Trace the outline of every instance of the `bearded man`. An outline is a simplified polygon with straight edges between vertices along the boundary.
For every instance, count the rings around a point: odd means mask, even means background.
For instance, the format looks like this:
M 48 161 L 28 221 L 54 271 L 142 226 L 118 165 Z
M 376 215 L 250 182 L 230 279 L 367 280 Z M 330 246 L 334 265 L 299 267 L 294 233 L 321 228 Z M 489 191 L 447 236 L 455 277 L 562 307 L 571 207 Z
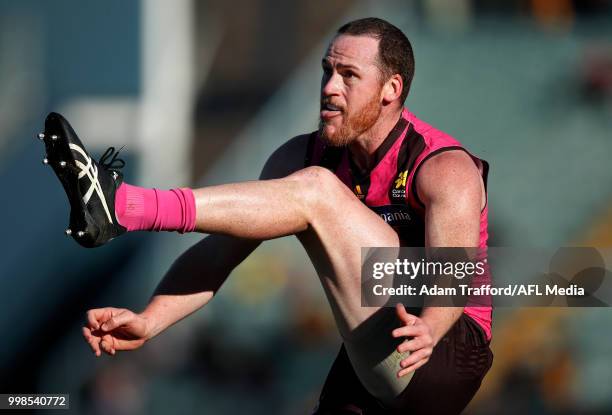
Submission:
M 211 234 L 179 257 L 163 279 L 147 307 L 140 313 L 111 307 L 89 310 L 83 335 L 97 356 L 136 349 L 174 323 L 208 304 L 230 272 L 264 240 L 295 234 L 310 257 L 327 295 L 343 344 L 323 388 L 316 414 L 364 413 L 421 413 L 452 414 L 461 412 L 475 394 L 491 365 L 491 307 L 426 307 L 408 312 L 405 308 L 361 307 L 361 248 L 410 246 L 433 247 L 487 247 L 487 163 L 468 153 L 458 141 L 422 121 L 404 107 L 414 72 L 412 45 L 400 30 L 382 19 L 368 18 L 349 22 L 337 31 L 322 60 L 320 124 L 316 132 L 291 138 L 271 155 L 258 180 L 196 189 L 180 188 L 167 191 L 137 187 L 123 182 L 116 156 L 108 163 L 112 150 L 101 163 L 94 162 L 66 120 L 56 113 L 49 114 L 42 137 L 47 149 L 46 162 L 52 166 L 66 190 L 71 204 L 70 233 L 83 247 L 99 246 L 126 232 L 162 230 Z

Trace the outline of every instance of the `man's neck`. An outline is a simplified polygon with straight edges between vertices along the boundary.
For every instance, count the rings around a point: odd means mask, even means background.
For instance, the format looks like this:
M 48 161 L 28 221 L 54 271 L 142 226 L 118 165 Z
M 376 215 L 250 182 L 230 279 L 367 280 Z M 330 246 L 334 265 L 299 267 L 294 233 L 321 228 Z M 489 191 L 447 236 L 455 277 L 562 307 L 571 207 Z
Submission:
M 370 170 L 374 161 L 374 154 L 393 129 L 399 120 L 403 110 L 403 106 L 398 109 L 389 111 L 385 114 L 384 109 L 381 113 L 381 115 L 375 124 L 367 131 L 350 143 L 348 147 L 352 158 L 356 165 L 365 170 Z

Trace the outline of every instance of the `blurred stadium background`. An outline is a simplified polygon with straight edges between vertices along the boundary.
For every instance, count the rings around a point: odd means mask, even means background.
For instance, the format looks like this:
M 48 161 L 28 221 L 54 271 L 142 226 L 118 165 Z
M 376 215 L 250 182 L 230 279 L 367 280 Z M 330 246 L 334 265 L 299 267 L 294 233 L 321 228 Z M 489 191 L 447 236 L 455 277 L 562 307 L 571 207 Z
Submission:
M 608 0 L 514 0 L 296 1 L 144 0 L 138 1 L 0 0 L 0 182 L 5 195 L 0 211 L 5 231 L 0 243 L 0 393 L 70 393 L 73 414 L 306 414 L 313 408 L 340 341 L 314 270 L 293 238 L 266 243 L 233 274 L 211 304 L 135 352 L 95 359 L 81 338 L 80 329 L 86 309 L 109 305 L 141 310 L 155 287 L 176 256 L 200 237 L 169 234 L 132 234 L 94 251 L 84 250 L 62 234 L 68 219 L 67 202 L 56 178 L 42 163 L 44 148 L 32 136 L 41 130 L 47 111 L 63 112 L 86 142 L 100 154 L 110 145 L 123 147 L 128 182 L 161 187 L 194 186 L 256 178 L 268 154 L 287 138 L 316 128 L 321 57 L 334 30 L 349 19 L 373 15 L 387 19 L 408 33 L 416 53 L 416 77 L 407 104 L 418 116 L 458 138 L 490 163 L 491 246 L 612 245 L 612 2 Z M 493 344 L 495 364 L 467 413 L 612 414 L 612 309 L 500 309 L 495 312 Z

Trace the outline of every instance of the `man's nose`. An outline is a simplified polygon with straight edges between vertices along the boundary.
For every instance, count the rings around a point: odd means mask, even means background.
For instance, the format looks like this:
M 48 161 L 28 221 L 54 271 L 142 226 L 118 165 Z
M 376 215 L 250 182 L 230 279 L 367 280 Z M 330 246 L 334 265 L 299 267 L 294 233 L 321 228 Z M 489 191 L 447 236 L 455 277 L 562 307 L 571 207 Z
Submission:
M 340 85 L 341 79 L 340 75 L 334 72 L 327 77 L 323 77 L 321 91 L 323 97 L 338 95 L 340 90 Z

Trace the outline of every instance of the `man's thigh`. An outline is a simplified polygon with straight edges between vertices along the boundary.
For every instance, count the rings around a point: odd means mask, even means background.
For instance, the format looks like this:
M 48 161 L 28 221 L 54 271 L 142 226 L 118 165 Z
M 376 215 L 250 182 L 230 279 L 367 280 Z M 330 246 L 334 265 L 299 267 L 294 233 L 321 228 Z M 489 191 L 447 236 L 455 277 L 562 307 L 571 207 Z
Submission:
M 315 203 L 309 201 L 309 229 L 296 235 L 305 249 L 315 268 L 328 298 L 341 335 L 347 336 L 375 312 L 376 308 L 361 307 L 361 253 L 363 247 L 399 247 L 399 239 L 396 233 L 384 220 L 356 198 L 354 194 L 335 176 L 318 172 L 322 178 L 319 194 Z
M 472 399 L 478 390 L 485 375 L 491 367 L 493 356 L 484 332 L 471 318 L 464 314 L 437 345 L 428 363 L 416 371 L 411 381 L 403 392 L 394 402 L 395 409 L 386 408 L 365 389 L 358 379 L 343 345 L 329 373 L 321 394 L 317 415 L 337 414 L 352 407 L 353 413 L 366 415 L 403 413 L 418 414 L 459 414 Z
M 472 399 L 480 387 L 482 380 L 492 365 L 493 355 L 484 331 L 475 321 L 464 313 L 460 318 L 436 346 L 428 363 L 416 371 L 411 382 L 403 393 L 396 399 L 397 408 L 408 408 L 416 414 L 434 413 L 441 414 L 460 414 Z

